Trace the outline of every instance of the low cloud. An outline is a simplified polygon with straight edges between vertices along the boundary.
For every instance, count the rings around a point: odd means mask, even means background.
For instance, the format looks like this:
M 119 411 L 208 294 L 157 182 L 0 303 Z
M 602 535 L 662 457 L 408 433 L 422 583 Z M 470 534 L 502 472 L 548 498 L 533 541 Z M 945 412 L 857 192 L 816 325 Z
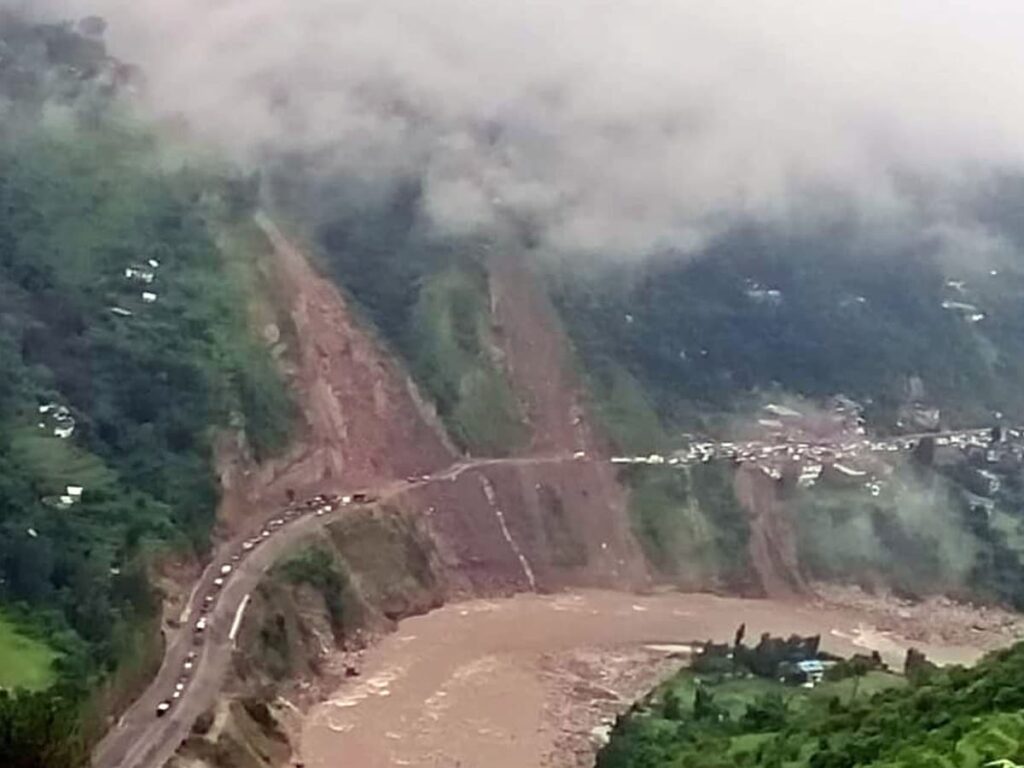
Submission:
M 160 114 L 184 114 L 197 135 L 253 163 L 276 153 L 298 150 L 316 157 L 316 167 L 382 181 L 414 176 L 424 181 L 426 212 L 438 226 L 464 233 L 486 228 L 510 216 L 533 223 L 548 247 L 615 253 L 695 247 L 737 219 L 787 222 L 817 215 L 838 206 L 881 219 L 920 214 L 912 187 L 959 184 L 995 168 L 1015 168 L 1024 162 L 1024 102 L 1022 91 L 1024 6 L 1016 0 L 906 0 L 872 4 L 857 0 L 562 0 L 43 0 L 34 4 L 52 14 L 103 15 L 110 24 L 108 39 L 115 54 L 142 64 L 148 74 L 151 105 Z

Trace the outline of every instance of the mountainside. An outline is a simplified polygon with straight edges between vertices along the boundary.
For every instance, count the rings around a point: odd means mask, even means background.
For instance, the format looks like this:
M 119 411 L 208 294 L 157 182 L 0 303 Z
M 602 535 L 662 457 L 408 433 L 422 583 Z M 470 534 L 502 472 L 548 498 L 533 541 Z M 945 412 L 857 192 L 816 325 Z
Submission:
M 895 430 L 900 407 L 915 400 L 941 408 L 944 425 L 990 423 L 996 411 L 1018 422 L 1024 412 L 1017 382 L 1021 373 L 1021 266 L 1014 241 L 1017 224 L 1011 214 L 992 215 L 983 231 L 1007 245 L 998 258 L 968 244 L 953 255 L 933 235 L 870 235 L 855 221 L 842 221 L 795 235 L 761 228 L 740 229 L 688 258 L 669 254 L 639 263 L 612 263 L 580 273 L 571 261 L 556 263 L 550 273 L 556 299 L 601 401 L 615 402 L 626 382 L 633 382 L 668 433 L 714 427 L 716 415 L 743 412 L 760 392 L 776 398 L 785 393 L 821 399 L 841 393 L 865 403 L 867 423 L 884 432 Z M 609 424 L 620 441 L 625 439 L 613 417 Z M 1012 206 L 1012 189 L 1007 191 L 1002 203 Z
M 828 422 L 831 401 L 854 402 L 872 435 L 902 434 L 953 426 L 1013 424 L 1020 413 L 1019 276 L 1009 251 L 998 261 L 955 260 L 927 237 L 866 237 L 852 221 L 792 237 L 760 230 L 738 231 L 697 256 L 587 265 L 531 250 L 521 233 L 484 239 L 440 237 L 421 218 L 416 184 L 361 196 L 359 183 L 341 178 L 297 190 L 294 183 L 279 190 L 284 205 L 308 230 L 321 259 L 387 344 L 406 364 L 458 444 L 472 453 L 567 451 L 641 453 L 684 449 L 697 435 L 726 440 L 749 436 L 770 422 L 760 408 L 773 400 L 801 408 L 812 433 Z M 1016 499 L 1021 463 L 1013 458 L 994 463 L 976 452 L 969 457 L 869 465 L 887 488 L 879 497 L 824 481 L 811 490 L 726 468 L 691 467 L 684 475 L 656 468 L 603 475 L 616 506 L 629 509 L 634 534 L 660 577 L 679 585 L 781 595 L 804 592 L 811 579 L 836 579 L 915 594 L 941 593 L 1019 604 L 1022 567 L 1016 533 L 1024 517 Z M 977 217 L 1008 242 L 1014 242 L 1013 222 L 980 194 Z M 976 479 L 997 474 L 999 488 L 979 501 Z M 481 412 L 479 383 L 497 399 Z M 499 448 L 477 428 L 502 430 Z M 978 518 L 979 505 L 994 505 L 995 515 Z
M 287 759 L 288 747 L 264 701 L 290 682 L 337 674 L 320 666 L 336 647 L 353 654 L 399 619 L 462 598 L 587 586 L 641 591 L 655 586 L 800 598 L 820 579 L 913 598 L 932 594 L 1024 607 L 1024 456 L 1003 439 L 1005 428 L 1024 423 L 1024 292 L 1017 184 L 999 179 L 962 204 L 970 221 L 1006 245 L 999 256 L 952 253 L 932 235 L 877 234 L 855 219 L 788 232 L 761 226 L 736 227 L 698 253 L 625 254 L 589 261 L 542 249 L 528 221 L 504 222 L 488 235 L 443 232 L 426 216 L 423 179 L 376 183 L 319 168 L 309 156 L 268 154 L 263 171 L 251 174 L 183 146 L 184 126 L 143 122 L 135 98 L 146 86 L 144 73 L 107 55 L 99 18 L 72 24 L 31 24 L 0 10 L 0 756 L 15 768 L 73 768 L 155 673 L 165 643 L 188 636 L 191 590 L 202 567 L 217 568 L 231 543 L 257 534 L 289 504 L 323 494 L 366 494 L 366 503 L 299 543 L 254 592 L 226 698 L 188 741 L 182 763 L 260 766 Z M 801 449 L 782 469 L 752 460 L 670 462 L 708 439 L 732 444 L 752 438 Z M 1016 651 L 965 677 L 958 671 L 935 679 L 926 692 L 947 699 L 1013 669 Z M 813 464 L 802 449 L 814 442 L 868 444 L 870 457 Z M 934 437 L 948 426 L 998 427 L 991 444 L 957 447 Z M 829 728 L 878 729 L 873 717 L 853 707 L 829 713 Z M 986 719 L 982 739 L 1011 721 L 967 696 L 964 710 Z M 787 731 L 756 757 L 774 765 L 793 748 Z M 889 454 L 880 436 L 913 435 L 914 451 Z M 613 465 L 612 456 L 654 453 L 655 461 Z M 828 742 L 815 766 L 838 764 Z
M 896 234 L 869 236 L 852 220 L 794 235 L 753 227 L 737 231 L 687 259 L 666 256 L 639 263 L 609 263 L 581 273 L 571 261 L 548 261 L 548 281 L 588 382 L 592 410 L 621 453 L 673 452 L 701 439 L 735 440 L 759 436 L 792 444 L 822 442 L 836 446 L 877 436 L 920 433 L 961 426 L 1015 425 L 1021 423 L 1021 274 L 1019 226 L 1008 210 L 1018 198 L 1014 185 L 997 181 L 964 204 L 964 217 L 1006 246 L 995 256 L 969 241 L 955 254 L 935 236 Z M 836 579 L 915 594 L 938 592 L 1020 605 L 1024 599 L 1019 535 L 1024 519 L 1017 491 L 1022 478 L 1020 456 L 971 450 L 966 455 L 941 449 L 937 458 L 920 452 L 911 460 L 871 461 L 854 468 L 870 482 L 852 482 L 833 472 L 807 490 L 798 483 L 799 460 L 776 479 L 737 473 L 736 497 L 746 510 L 750 565 L 763 587 L 773 595 L 805 590 L 807 578 Z M 650 472 L 629 475 L 634 515 L 649 555 L 669 575 L 692 556 L 683 541 L 691 538 L 693 507 Z M 857 409 L 862 427 L 843 436 L 830 435 L 838 402 Z M 731 531 L 736 521 L 711 514 L 710 530 Z
M 215 167 L 195 168 L 161 150 L 151 133 L 121 116 L 120 87 L 130 72 L 107 56 L 99 39 L 64 26 L 28 26 L 0 14 L 0 104 L 5 115 L 0 136 L 0 472 L 0 622 L 54 654 L 52 688 L 4 701 L 1 752 L 10 765 L 76 766 L 82 758 L 80 737 L 95 738 L 95 717 L 122 702 L 147 677 L 159 652 L 156 620 L 160 603 L 148 575 L 170 559 L 200 557 L 208 548 L 218 491 L 211 461 L 217 428 L 242 427 L 253 452 L 264 457 L 283 447 L 290 429 L 290 400 L 263 345 L 251 334 L 244 285 L 253 254 L 237 246 L 247 231 L 245 181 Z M 35 657 L 16 646 L 1 666 L 13 669 Z M 0 672 L 0 688 L 16 684 Z M 83 734 L 73 725 L 83 716 Z
M 256 467 L 244 461 L 229 469 L 225 509 L 262 507 L 269 512 L 284 501 L 289 489 L 299 494 L 328 488 L 343 492 L 443 469 L 459 460 L 430 408 L 379 339 L 359 324 L 354 308 L 338 289 L 313 272 L 296 248 L 272 228 L 279 304 L 295 329 L 295 356 L 301 361 L 288 375 L 298 395 L 301 427 L 287 456 Z M 504 593 L 513 590 L 559 587 L 568 584 L 634 586 L 646 584 L 646 569 L 629 527 L 623 496 L 608 464 L 568 461 L 546 465 L 527 462 L 462 471 L 443 483 L 432 483 L 400 499 L 405 512 L 424 517 L 452 583 L 448 596 Z M 536 366 L 532 378 L 515 382 L 515 391 L 522 395 L 526 434 L 542 435 L 547 444 L 521 448 L 523 455 L 570 456 L 577 449 L 600 452 L 601 446 L 587 426 L 575 424 L 573 380 L 568 366 L 558 366 L 565 374 L 552 376 L 548 367 Z M 529 337 L 557 351 L 557 328 L 539 328 L 554 335 L 554 341 Z M 555 403 L 542 411 L 531 404 L 542 396 Z M 505 356 L 532 354 L 509 343 Z M 246 517 L 235 515 L 240 525 Z

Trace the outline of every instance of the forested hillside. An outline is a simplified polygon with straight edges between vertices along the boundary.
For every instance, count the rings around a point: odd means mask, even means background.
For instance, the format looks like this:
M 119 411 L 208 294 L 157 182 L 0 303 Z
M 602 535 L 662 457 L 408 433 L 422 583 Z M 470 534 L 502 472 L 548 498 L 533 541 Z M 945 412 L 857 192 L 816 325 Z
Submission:
M 598 768 L 732 768 L 755 767 L 824 768 L 950 766 L 969 768 L 1024 761 L 1024 688 L 1020 684 L 1024 671 L 1024 643 L 991 655 L 972 669 L 956 667 L 937 670 L 920 661 L 909 666 L 909 686 L 888 687 L 868 696 L 873 680 L 845 680 L 843 687 L 826 685 L 809 695 L 803 689 L 761 686 L 746 682 L 747 697 L 716 698 L 716 686 L 687 688 L 691 698 L 681 701 L 678 681 L 669 682 L 650 702 L 618 720 L 609 745 L 599 754 Z M 738 692 L 745 684 L 739 681 L 732 686 Z
M 322 179 L 300 164 L 290 163 L 279 168 L 272 183 L 278 202 L 307 230 L 325 270 L 354 298 L 365 320 L 378 331 L 383 341 L 405 361 L 411 373 L 435 404 L 451 436 L 461 448 L 476 454 L 506 455 L 526 437 L 520 406 L 506 379 L 494 337 L 486 263 L 493 245 L 485 238 L 447 236 L 435 231 L 423 217 L 421 188 L 413 181 L 390 188 L 370 187 L 356 179 L 341 176 Z
M 582 271 L 575 260 L 549 260 L 549 285 L 570 333 L 589 387 L 593 410 L 619 449 L 629 452 L 667 451 L 687 443 L 692 432 L 727 439 L 756 428 L 763 404 L 795 398 L 812 413 L 834 395 L 843 394 L 860 402 L 870 435 L 938 428 L 905 422 L 913 408 L 936 408 L 943 426 L 1024 422 L 1024 311 L 1019 228 L 1007 202 L 1020 199 L 1019 189 L 1005 180 L 964 205 L 964 218 L 977 222 L 1005 245 L 997 259 L 990 253 L 950 252 L 928 235 L 874 237 L 853 221 L 786 234 L 761 227 L 737 230 L 689 258 L 674 253 L 638 261 L 607 261 Z M 792 520 L 800 568 L 809 577 L 891 587 L 913 594 L 937 592 L 1016 605 L 1024 604 L 1021 467 L 1012 461 L 993 463 L 977 452 L 968 459 L 946 456 L 940 464 L 897 461 L 881 495 L 825 482 L 810 490 L 780 486 L 781 501 Z M 721 514 L 722 505 L 703 511 L 656 471 L 623 474 L 631 488 L 635 528 L 653 563 L 673 579 L 693 572 L 699 560 L 690 544 L 695 538 L 745 540 L 745 515 Z M 999 476 L 990 494 L 983 475 Z
M 792 235 L 759 228 L 736 231 L 689 258 L 670 255 L 637 263 L 628 260 L 581 272 L 572 261 L 551 267 L 551 286 L 611 431 L 626 445 L 656 444 L 659 432 L 634 430 L 632 423 L 651 409 L 668 432 L 715 427 L 715 414 L 743 412 L 757 393 L 792 393 L 818 398 L 843 393 L 865 403 L 870 425 L 891 431 L 899 405 L 921 399 L 942 408 L 946 424 L 989 424 L 995 412 L 1024 417 L 1024 398 L 1018 385 L 1024 364 L 1024 311 L 1019 300 L 1024 288 L 1019 262 L 993 264 L 980 254 L 958 253 L 953 260 L 925 235 L 875 241 L 853 222 Z M 1012 217 L 994 214 L 993 233 L 1008 235 Z
M 0 14 L 0 338 L 0 637 L 8 628 L 19 640 L 0 647 L 0 689 L 21 683 L 5 676 L 23 664 L 54 665 L 38 679 L 36 692 L 0 692 L 0 751 L 5 765 L 62 768 L 82 761 L 85 736 L 74 723 L 88 723 L 99 701 L 88 698 L 104 681 L 127 679 L 150 663 L 158 603 L 147 573 L 164 551 L 202 552 L 207 545 L 217 499 L 211 448 L 217 426 L 243 427 L 257 454 L 279 449 L 288 433 L 289 402 L 272 360 L 250 332 L 243 286 L 248 256 L 238 246 L 252 201 L 249 184 L 163 152 L 148 129 L 132 121 L 128 95 L 139 83 L 138 74 L 105 55 L 101 21 L 92 18 L 78 27 L 28 24 Z

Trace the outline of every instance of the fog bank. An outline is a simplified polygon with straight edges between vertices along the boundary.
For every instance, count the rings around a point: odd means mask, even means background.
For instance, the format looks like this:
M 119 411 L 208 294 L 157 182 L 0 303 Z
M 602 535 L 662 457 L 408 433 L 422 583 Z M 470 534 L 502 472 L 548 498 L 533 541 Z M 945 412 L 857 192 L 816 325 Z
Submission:
M 1024 160 L 1023 46 L 1024 4 L 1010 0 L 906 0 L 895 2 L 764 0 L 563 0 L 420 0 L 44 0 L 32 4 L 50 14 L 103 15 L 110 23 L 108 38 L 113 54 L 140 63 L 147 72 L 151 105 L 161 115 L 183 114 L 197 134 L 236 155 L 257 162 L 268 153 L 296 150 L 316 154 L 318 167 L 384 182 L 412 175 L 424 179 L 426 212 L 438 225 L 458 233 L 485 228 L 509 213 L 534 223 L 552 247 L 623 253 L 662 247 L 693 247 L 738 217 L 787 222 L 841 205 L 882 220 L 919 213 L 917 191 L 923 183 L 954 185 L 992 167 L 1017 166 Z

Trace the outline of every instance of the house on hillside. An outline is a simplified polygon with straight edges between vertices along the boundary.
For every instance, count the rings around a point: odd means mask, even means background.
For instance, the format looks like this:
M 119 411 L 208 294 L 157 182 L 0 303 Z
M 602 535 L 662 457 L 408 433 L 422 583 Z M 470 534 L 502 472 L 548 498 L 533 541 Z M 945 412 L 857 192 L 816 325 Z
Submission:
M 823 680 L 826 668 L 824 661 L 817 659 L 807 659 L 794 662 L 785 662 L 779 666 L 780 682 L 808 687 L 813 687 L 817 685 Z
M 777 417 L 786 418 L 799 418 L 803 415 L 800 412 L 788 407 L 772 403 L 771 403 L 764 406 L 765 411 Z
M 145 267 L 133 265 L 125 268 L 124 273 L 125 279 L 143 283 L 147 285 L 151 284 L 155 278 L 155 273 L 150 269 Z

